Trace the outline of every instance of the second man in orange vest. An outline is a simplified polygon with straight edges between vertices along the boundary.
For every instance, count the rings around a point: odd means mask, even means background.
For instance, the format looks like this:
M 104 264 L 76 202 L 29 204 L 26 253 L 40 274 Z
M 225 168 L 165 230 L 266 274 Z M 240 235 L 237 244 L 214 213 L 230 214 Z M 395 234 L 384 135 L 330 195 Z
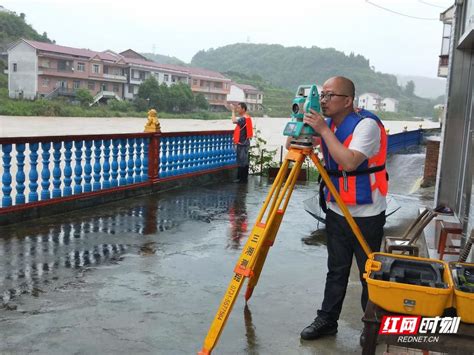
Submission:
M 249 171 L 249 155 L 250 139 L 253 135 L 253 126 L 251 118 L 247 112 L 247 105 L 241 101 L 237 106 L 230 105 L 232 112 L 232 121 L 236 126 L 234 130 L 233 140 L 236 148 L 238 171 L 238 182 L 245 183 L 247 182 Z

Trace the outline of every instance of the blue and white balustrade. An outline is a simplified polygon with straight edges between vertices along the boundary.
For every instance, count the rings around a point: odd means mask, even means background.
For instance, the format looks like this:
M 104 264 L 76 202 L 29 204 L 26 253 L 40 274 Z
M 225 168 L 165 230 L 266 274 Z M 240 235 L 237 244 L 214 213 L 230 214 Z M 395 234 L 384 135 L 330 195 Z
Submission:
M 148 181 L 148 153 L 150 137 L 125 139 L 105 139 L 62 141 L 49 141 L 25 143 L 1 144 L 2 174 L 2 202 L 1 207 L 7 207 L 62 197 L 77 195 L 87 192 L 96 191 Z M 118 178 L 120 173 L 120 183 Z

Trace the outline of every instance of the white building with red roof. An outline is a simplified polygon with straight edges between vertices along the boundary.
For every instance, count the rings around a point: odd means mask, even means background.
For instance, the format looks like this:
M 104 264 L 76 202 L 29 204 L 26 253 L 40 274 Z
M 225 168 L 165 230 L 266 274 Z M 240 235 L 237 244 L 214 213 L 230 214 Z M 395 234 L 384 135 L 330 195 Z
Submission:
M 242 102 L 246 103 L 249 111 L 258 111 L 263 110 L 263 92 L 251 85 L 244 84 L 240 84 L 232 82 L 229 95 L 228 96 L 228 102 L 235 104 Z
M 125 74 L 127 66 L 123 57 L 111 51 L 99 52 L 47 43 L 21 39 L 8 48 L 8 81 L 9 97 L 14 98 L 34 99 L 40 97 L 53 97 L 58 95 L 73 96 L 76 90 L 82 88 L 89 90 L 95 96 L 99 95 L 113 97 L 119 99 L 123 97 L 123 88 L 128 79 Z

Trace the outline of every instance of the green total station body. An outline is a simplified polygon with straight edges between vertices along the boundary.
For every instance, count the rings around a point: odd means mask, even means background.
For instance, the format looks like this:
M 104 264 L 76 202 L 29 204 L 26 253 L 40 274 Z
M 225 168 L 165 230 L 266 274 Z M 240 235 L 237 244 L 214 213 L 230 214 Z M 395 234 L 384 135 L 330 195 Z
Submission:
M 310 108 L 320 113 L 321 111 L 318 91 L 316 85 L 300 85 L 297 90 L 295 97 L 293 100 L 292 108 L 291 121 L 286 124 L 283 134 L 286 136 L 294 137 L 298 142 L 304 145 L 309 145 L 311 141 L 311 137 L 317 135 L 313 128 L 303 122 L 304 114 L 310 112 Z

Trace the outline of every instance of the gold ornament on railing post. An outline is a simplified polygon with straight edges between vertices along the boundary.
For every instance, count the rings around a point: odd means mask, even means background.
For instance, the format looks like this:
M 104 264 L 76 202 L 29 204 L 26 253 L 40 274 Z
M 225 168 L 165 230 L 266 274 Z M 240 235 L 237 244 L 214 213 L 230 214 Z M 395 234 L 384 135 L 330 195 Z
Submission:
M 144 132 L 152 132 L 157 133 L 161 132 L 160 124 L 158 120 L 157 111 L 154 109 L 150 109 L 148 112 L 148 118 L 145 126 L 143 127 L 145 128 Z

